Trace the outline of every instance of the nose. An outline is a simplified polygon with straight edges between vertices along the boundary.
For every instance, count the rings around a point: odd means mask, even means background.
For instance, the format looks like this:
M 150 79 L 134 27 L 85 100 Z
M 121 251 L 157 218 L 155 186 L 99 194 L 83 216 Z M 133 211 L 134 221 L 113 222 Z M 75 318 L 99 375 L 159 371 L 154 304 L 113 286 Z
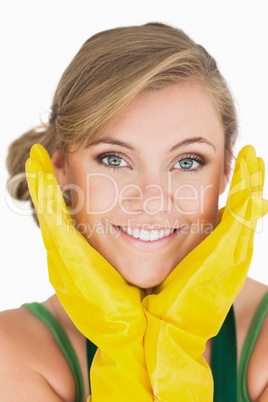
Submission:
M 155 176 L 151 177 L 143 177 L 142 180 L 137 181 L 134 183 L 126 185 L 123 190 L 122 205 L 124 209 L 124 213 L 128 213 L 132 215 L 144 214 L 149 215 L 153 215 L 166 213 L 170 210 L 171 206 L 171 184 L 169 183 L 168 176 L 160 178 Z

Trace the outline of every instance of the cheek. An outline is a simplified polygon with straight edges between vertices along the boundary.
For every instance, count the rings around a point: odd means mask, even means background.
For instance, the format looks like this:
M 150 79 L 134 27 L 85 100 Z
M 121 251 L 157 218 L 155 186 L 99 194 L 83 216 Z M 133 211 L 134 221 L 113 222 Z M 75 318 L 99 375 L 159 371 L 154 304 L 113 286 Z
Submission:
M 118 194 L 119 192 L 117 183 L 111 175 L 94 172 L 88 172 L 87 169 L 80 165 L 77 166 L 73 164 L 69 170 L 68 175 L 68 189 L 70 189 L 72 201 L 72 208 L 77 220 L 84 221 L 88 221 L 90 216 L 96 215 L 97 220 L 102 215 L 109 212 L 114 206 L 118 199 Z
M 201 218 L 207 221 L 214 221 L 217 219 L 218 203 L 219 194 L 218 177 L 211 177 L 208 179 L 197 182 L 192 181 L 191 183 L 183 184 L 177 187 L 174 193 L 174 204 L 177 211 L 181 216 L 183 216 L 189 220 L 196 220 L 197 218 Z
M 83 215 L 84 218 L 89 215 L 99 217 L 102 215 L 108 214 L 115 206 L 118 201 L 119 188 L 115 180 L 112 176 L 95 173 L 89 173 L 91 174 L 79 175 L 76 177 L 72 177 L 72 183 L 77 183 L 72 185 L 71 189 L 73 210 L 77 217 Z M 81 180 L 81 175 L 85 179 Z
M 109 213 L 115 206 L 118 201 L 118 196 L 119 190 L 118 186 L 116 182 L 112 176 L 106 175 L 95 174 L 93 175 L 88 175 L 87 180 L 84 184 L 84 190 L 86 202 L 86 210 L 87 214 L 96 214 L 100 217 L 102 215 Z
M 92 173 L 88 174 L 81 174 L 81 170 L 74 175 L 74 168 L 70 180 L 71 184 L 70 186 L 72 202 L 72 207 L 75 218 L 77 230 L 88 240 L 90 244 L 98 250 L 98 245 L 95 244 L 96 238 L 95 234 L 100 235 L 107 234 L 107 229 L 103 224 L 103 218 L 114 208 L 114 204 L 118 201 L 118 187 L 116 181 L 108 175 L 104 175 Z

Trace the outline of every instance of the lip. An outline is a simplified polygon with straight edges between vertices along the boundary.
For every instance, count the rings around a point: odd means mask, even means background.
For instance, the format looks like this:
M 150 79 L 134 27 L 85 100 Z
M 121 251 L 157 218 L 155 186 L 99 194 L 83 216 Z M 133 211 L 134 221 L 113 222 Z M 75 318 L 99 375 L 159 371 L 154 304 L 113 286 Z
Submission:
M 180 232 L 180 229 L 178 229 L 172 234 L 166 237 L 153 241 L 146 241 L 138 239 L 136 239 L 128 234 L 122 231 L 118 228 L 118 226 L 111 224 L 121 237 L 131 246 L 136 249 L 144 251 L 156 251 L 161 250 L 168 246 L 176 237 Z
M 138 228 L 140 230 L 144 229 L 144 230 L 148 231 L 152 231 L 157 230 L 159 231 L 163 229 L 165 230 L 168 229 L 178 229 L 176 228 L 164 226 L 162 226 L 155 224 L 158 226 L 152 225 L 151 225 L 144 223 L 146 224 L 140 224 L 135 226 L 125 225 L 116 225 L 122 227 L 130 227 L 133 231 L 133 229 Z

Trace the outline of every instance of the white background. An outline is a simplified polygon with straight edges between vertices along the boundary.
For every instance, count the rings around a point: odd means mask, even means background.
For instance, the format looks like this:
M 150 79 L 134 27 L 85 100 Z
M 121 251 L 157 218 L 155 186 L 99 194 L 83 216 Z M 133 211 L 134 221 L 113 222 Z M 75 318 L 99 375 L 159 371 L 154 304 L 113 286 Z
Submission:
M 125 25 L 138 25 L 148 22 L 157 21 L 170 24 L 183 29 L 196 41 L 204 46 L 216 59 L 222 73 L 230 84 L 237 103 L 240 123 L 240 135 L 235 149 L 236 153 L 244 145 L 248 143 L 254 145 L 258 155 L 262 157 L 268 167 L 268 127 L 267 123 L 268 107 L 268 49 L 267 45 L 268 33 L 266 0 L 253 2 L 238 0 L 226 1 L 191 0 L 158 2 L 154 0 L 116 1 L 74 1 L 62 0 L 30 1 L 8 0 L 0 11 L 1 63 L 1 83 L 0 186 L 1 229 L 0 310 L 16 307 L 27 301 L 42 301 L 54 292 L 49 282 L 46 265 L 46 255 L 39 230 L 31 217 L 14 211 L 19 205 L 14 205 L 6 193 L 7 174 L 5 164 L 8 144 L 30 128 L 39 124 L 41 120 L 46 120 L 55 88 L 64 70 L 82 45 L 90 36 L 102 30 Z M 268 285 L 268 214 L 259 224 L 255 239 L 255 248 L 249 276 Z M 265 185 L 264 196 L 268 199 L 268 180 Z M 220 203 L 226 199 L 227 190 Z

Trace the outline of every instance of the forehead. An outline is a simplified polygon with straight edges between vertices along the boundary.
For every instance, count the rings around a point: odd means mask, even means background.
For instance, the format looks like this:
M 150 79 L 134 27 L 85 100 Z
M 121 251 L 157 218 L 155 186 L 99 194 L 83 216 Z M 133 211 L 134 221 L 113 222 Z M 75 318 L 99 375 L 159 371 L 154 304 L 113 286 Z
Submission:
M 224 128 L 213 106 L 213 104 L 207 92 L 201 85 L 189 83 L 183 83 L 170 86 L 160 90 L 152 90 L 145 92 L 135 99 L 129 107 L 111 124 L 99 133 L 99 135 L 93 140 L 92 147 L 103 141 L 111 144 L 120 145 L 119 142 L 123 142 L 129 145 L 129 149 L 137 153 L 152 150 L 156 153 L 161 153 L 171 149 L 178 142 L 196 138 L 202 138 L 211 143 L 221 152 L 224 146 Z

